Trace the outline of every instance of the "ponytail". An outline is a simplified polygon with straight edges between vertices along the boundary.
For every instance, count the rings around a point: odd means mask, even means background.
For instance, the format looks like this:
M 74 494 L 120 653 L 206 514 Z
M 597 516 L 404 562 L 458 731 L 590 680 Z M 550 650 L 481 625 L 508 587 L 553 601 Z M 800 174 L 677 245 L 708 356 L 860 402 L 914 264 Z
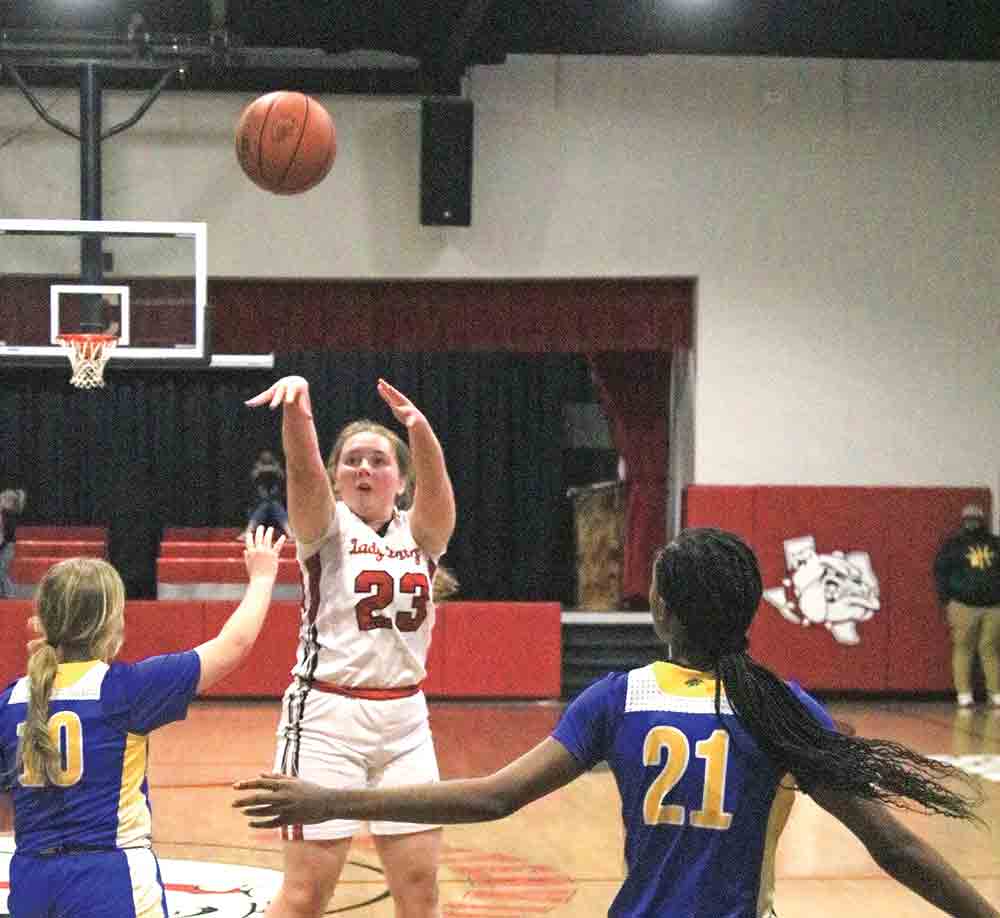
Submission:
M 25 772 L 42 777 L 46 784 L 54 783 L 59 772 L 60 758 L 59 750 L 49 732 L 48 723 L 48 709 L 59 661 L 56 649 L 46 641 L 40 641 L 28 661 L 28 679 L 29 695 L 21 749 L 22 760 Z
M 889 740 L 851 736 L 823 727 L 782 679 L 744 653 L 725 654 L 718 660 L 717 683 L 723 683 L 729 704 L 744 726 L 782 772 L 791 772 L 800 788 L 807 792 L 815 785 L 902 808 L 978 821 L 973 811 L 981 797 L 971 792 L 961 793 L 946 786 L 942 781 L 958 777 L 970 788 L 968 778 L 953 766 L 925 757 L 906 746 Z

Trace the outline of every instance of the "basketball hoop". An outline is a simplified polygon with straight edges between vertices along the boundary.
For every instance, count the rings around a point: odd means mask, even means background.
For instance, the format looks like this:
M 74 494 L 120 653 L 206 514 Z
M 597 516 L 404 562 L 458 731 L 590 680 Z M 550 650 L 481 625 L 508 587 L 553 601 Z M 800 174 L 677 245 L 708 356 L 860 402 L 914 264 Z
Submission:
M 59 335 L 56 340 L 67 352 L 72 367 L 71 384 L 78 388 L 89 389 L 104 387 L 103 371 L 118 340 L 118 336 L 107 334 L 72 333 Z

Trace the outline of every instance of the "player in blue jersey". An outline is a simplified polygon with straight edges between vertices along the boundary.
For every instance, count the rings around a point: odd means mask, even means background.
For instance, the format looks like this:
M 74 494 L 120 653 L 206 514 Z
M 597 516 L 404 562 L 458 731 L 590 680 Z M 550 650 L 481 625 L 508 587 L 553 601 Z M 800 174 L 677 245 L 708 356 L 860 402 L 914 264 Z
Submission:
M 897 743 L 839 733 L 822 707 L 799 687 L 785 683 L 748 656 L 746 635 L 762 595 L 761 576 L 755 555 L 738 537 L 716 529 L 689 529 L 659 553 L 654 564 L 651 604 L 656 631 L 667 647 L 667 661 L 599 679 L 568 706 L 551 737 L 508 766 L 487 777 L 376 791 L 336 791 L 273 774 L 235 785 L 255 792 L 234 801 L 258 828 L 336 818 L 366 818 L 447 823 L 473 822 L 500 818 L 570 782 L 602 760 L 607 760 L 621 793 L 628 873 L 608 913 L 617 918 L 758 918 L 769 913 L 765 877 L 780 819 L 781 788 L 796 786 L 845 824 L 891 876 L 951 915 L 972 918 L 1000 916 L 937 852 L 897 821 L 887 804 L 974 820 L 973 795 L 951 789 L 945 781 L 962 775 Z
M 151 848 L 151 813 L 146 772 L 149 732 L 185 717 L 190 700 L 234 669 L 254 645 L 268 609 L 284 536 L 273 542 L 273 530 L 260 528 L 246 539 L 245 559 L 249 580 L 243 600 L 215 637 L 190 651 L 153 657 L 135 664 L 113 663 L 124 636 L 124 586 L 115 568 L 99 558 L 69 558 L 51 567 L 38 586 L 32 624 L 39 637 L 29 645 L 28 673 L 0 693 L 0 769 L 5 830 L 13 817 L 16 852 L 10 865 L 10 910 L 16 918 L 166 918 L 166 901 L 157 863 Z

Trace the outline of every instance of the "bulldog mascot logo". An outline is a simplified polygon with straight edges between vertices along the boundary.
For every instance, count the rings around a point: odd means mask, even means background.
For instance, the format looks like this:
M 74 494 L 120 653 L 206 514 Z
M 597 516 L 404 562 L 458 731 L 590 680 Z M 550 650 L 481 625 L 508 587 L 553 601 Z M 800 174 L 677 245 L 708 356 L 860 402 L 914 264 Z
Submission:
M 786 540 L 783 544 L 787 574 L 781 586 L 764 590 L 764 599 L 776 608 L 785 619 L 802 627 L 823 624 L 839 644 L 849 645 L 861 643 L 857 625 L 870 619 L 880 609 L 879 586 L 868 553 L 862 551 L 817 553 L 813 535 Z

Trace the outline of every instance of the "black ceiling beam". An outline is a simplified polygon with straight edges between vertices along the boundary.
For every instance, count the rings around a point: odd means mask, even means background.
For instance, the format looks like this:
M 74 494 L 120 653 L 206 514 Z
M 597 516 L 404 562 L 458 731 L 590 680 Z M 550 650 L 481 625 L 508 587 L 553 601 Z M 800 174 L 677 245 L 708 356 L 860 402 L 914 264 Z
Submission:
M 100 62 L 105 75 L 105 88 L 141 88 L 149 81 L 144 72 L 173 67 L 185 88 L 224 91 L 292 89 L 315 93 L 388 94 L 424 94 L 425 82 L 418 59 L 390 52 L 357 50 L 332 55 L 318 48 L 258 47 L 244 46 L 226 29 L 200 34 L 144 34 L 132 39 L 113 33 L 60 32 L 39 30 L 0 30 L 0 62 L 20 67 L 38 85 L 76 85 L 75 65 L 89 61 Z
M 431 92 L 437 94 L 454 95 L 460 93 L 460 82 L 472 58 L 471 50 L 476 36 L 485 18 L 493 5 L 494 0 L 469 0 L 449 37 L 444 51 L 439 59 L 430 63 L 425 61 L 424 65 L 432 82 Z

